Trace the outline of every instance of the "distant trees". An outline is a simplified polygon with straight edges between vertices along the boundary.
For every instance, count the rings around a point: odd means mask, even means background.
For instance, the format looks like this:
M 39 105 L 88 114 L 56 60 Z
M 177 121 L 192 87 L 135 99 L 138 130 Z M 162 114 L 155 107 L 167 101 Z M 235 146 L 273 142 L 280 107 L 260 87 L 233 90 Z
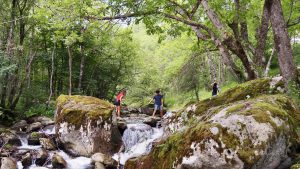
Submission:
M 265 0 L 264 3 L 260 1 L 248 1 L 244 0 L 224 1 L 219 0 L 215 1 L 199 0 L 178 1 L 174 0 L 162 0 L 156 1 L 152 0 L 142 1 L 118 1 L 110 0 L 108 4 L 110 5 L 110 10 L 106 13 L 111 17 L 98 17 L 98 19 L 108 20 L 119 19 L 123 19 L 135 17 L 135 22 L 143 21 L 146 25 L 149 33 L 157 33 L 162 34 L 167 33 L 170 35 L 177 35 L 185 31 L 193 31 L 200 40 L 207 41 L 214 45 L 219 51 L 227 68 L 241 80 L 245 79 L 242 71 L 246 71 L 247 79 L 250 80 L 262 76 L 267 63 L 265 50 L 266 46 L 266 42 L 271 43 L 269 40 L 272 36 L 268 31 L 268 23 L 271 21 L 273 29 L 274 43 L 280 62 L 279 62 L 282 74 L 287 82 L 295 78 L 295 70 L 292 64 L 293 60 L 289 38 L 287 30 L 287 26 L 281 6 L 282 2 L 275 0 Z M 284 11 L 289 15 L 289 20 L 297 20 L 299 11 L 293 10 L 295 3 L 299 4 L 299 2 L 291 0 L 283 4 L 290 7 L 288 11 Z M 234 60 L 233 56 L 236 56 L 241 64 L 243 69 L 240 68 Z M 281 32 L 281 36 L 279 36 L 278 32 Z M 277 48 L 282 45 L 282 49 Z
M 0 28 L 1 32 L 0 37 L 0 103 L 0 107 L 7 109 L 27 108 L 33 105 L 46 103 L 50 105 L 52 99 L 63 93 L 92 95 L 100 98 L 111 99 L 115 93 L 117 84 L 132 83 L 126 79 L 132 76 L 135 62 L 133 61 L 136 56 L 136 48 L 132 38 L 132 32 L 128 29 L 106 21 L 88 21 L 85 17 L 86 13 L 100 14 L 99 9 L 104 7 L 101 2 L 91 0 L 85 1 L 76 0 L 74 1 L 54 1 L 18 0 L 8 1 L 4 0 L 0 7 Z

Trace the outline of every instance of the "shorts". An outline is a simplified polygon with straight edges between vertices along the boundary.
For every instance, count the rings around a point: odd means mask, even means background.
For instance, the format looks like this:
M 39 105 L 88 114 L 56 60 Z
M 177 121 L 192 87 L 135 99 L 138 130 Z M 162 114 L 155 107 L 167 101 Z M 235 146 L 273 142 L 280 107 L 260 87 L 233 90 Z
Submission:
M 115 100 L 114 105 L 116 106 L 120 106 L 120 100 Z
M 159 110 L 163 110 L 163 109 L 162 105 L 156 105 L 155 103 L 154 108 L 155 111 L 159 109 Z

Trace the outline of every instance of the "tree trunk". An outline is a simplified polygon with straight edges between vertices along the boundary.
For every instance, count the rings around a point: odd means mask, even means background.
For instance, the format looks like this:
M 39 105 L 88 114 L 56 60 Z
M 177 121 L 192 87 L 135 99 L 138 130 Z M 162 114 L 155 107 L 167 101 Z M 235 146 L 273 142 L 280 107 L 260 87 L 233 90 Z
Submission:
M 6 48 L 6 53 L 8 57 L 11 57 L 12 55 L 13 46 L 14 46 L 13 40 L 14 38 L 15 22 L 10 22 L 10 24 L 7 37 Z M 10 75 L 7 73 L 6 73 L 3 80 L 2 84 L 1 97 L 1 107 L 5 108 L 6 106 L 7 91 L 8 87 L 8 82 L 10 78 Z M 16 16 L 16 14 L 17 0 L 12 0 L 11 15 L 11 20 L 15 20 Z
M 68 61 L 69 65 L 69 85 L 68 94 L 71 95 L 72 93 L 72 56 L 71 51 L 69 46 L 67 47 L 69 59 Z
M 53 81 L 54 67 L 54 57 L 56 46 L 56 44 L 54 44 L 54 46 L 51 57 L 51 67 L 50 82 L 50 86 L 49 84 L 50 88 L 49 86 L 50 91 L 49 98 L 48 96 L 47 106 L 49 106 L 51 98 L 53 94 Z
M 268 9 L 270 8 L 270 4 L 269 0 L 266 0 L 264 4 L 263 11 L 260 28 L 259 29 L 257 32 L 257 36 L 256 37 L 257 41 L 257 45 L 255 51 L 255 56 L 254 60 L 255 64 L 259 66 L 260 67 L 264 67 L 266 61 L 265 54 L 265 50 L 266 42 L 268 31 L 270 16 L 270 12 Z
M 206 49 L 207 56 L 207 60 L 209 67 L 210 71 L 210 75 L 211 83 L 215 81 L 216 81 L 217 74 L 216 69 L 216 67 L 210 52 L 207 48 L 206 46 L 205 50 Z
M 287 88 L 289 83 L 289 82 L 298 80 L 297 79 L 296 66 L 295 66 L 293 58 L 293 54 L 291 46 L 290 39 L 288 34 L 286 25 L 284 19 L 282 8 L 280 0 L 265 0 L 271 2 L 270 14 L 270 20 L 271 20 L 274 39 L 276 51 L 277 51 L 280 69 L 286 85 Z
M 80 47 L 81 60 L 80 65 L 80 71 L 79 76 L 78 89 L 79 91 L 83 90 L 81 89 L 82 87 L 82 82 L 84 67 L 85 58 L 83 46 L 81 44 Z
M 274 55 L 275 51 L 275 47 L 273 47 L 272 51 L 267 64 L 264 72 L 264 77 L 268 77 L 269 72 L 272 59 Z
M 241 42 L 236 39 L 230 35 L 231 34 L 227 31 L 225 26 L 218 17 L 215 13 L 209 6 L 207 0 L 202 0 L 201 3 L 208 17 L 214 25 L 219 31 L 223 40 L 223 41 L 227 48 L 239 57 L 248 75 L 248 80 L 251 80 L 256 78 L 256 74 L 254 70 L 242 45 Z

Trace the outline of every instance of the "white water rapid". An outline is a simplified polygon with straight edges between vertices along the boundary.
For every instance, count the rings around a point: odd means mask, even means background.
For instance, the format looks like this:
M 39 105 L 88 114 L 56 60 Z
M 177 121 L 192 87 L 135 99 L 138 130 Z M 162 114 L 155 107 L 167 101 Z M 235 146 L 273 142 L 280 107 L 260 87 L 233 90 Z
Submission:
M 92 167 L 90 158 L 83 157 L 79 157 L 73 158 L 71 157 L 63 151 L 62 150 L 58 150 L 56 151 L 51 151 L 50 150 L 48 159 L 52 159 L 54 153 L 56 153 L 60 155 L 67 163 L 67 169 L 89 169 Z M 41 146 L 36 146 L 28 145 L 28 136 L 26 135 L 19 135 L 19 137 L 21 141 L 22 145 L 17 149 L 24 150 L 37 150 L 41 149 Z M 31 160 L 33 161 L 32 164 L 28 169 L 34 169 L 36 168 L 41 169 L 45 168 L 44 169 L 52 168 L 52 166 L 51 164 L 47 165 L 44 166 L 46 167 L 37 167 L 35 163 L 35 159 Z M 39 131 L 46 134 L 55 134 L 55 130 L 54 125 L 53 127 L 48 129 L 43 130 Z M 20 160 L 19 162 L 18 160 L 17 165 L 18 169 L 22 169 L 24 168 Z
M 163 135 L 163 129 L 161 128 L 153 128 L 148 125 L 144 124 L 138 124 L 140 123 L 136 124 L 128 124 L 127 128 L 124 132 L 122 139 L 125 146 L 125 152 L 118 153 L 114 154 L 113 158 L 118 161 L 119 161 L 121 165 L 124 165 L 127 160 L 131 158 L 140 156 L 149 153 L 152 147 L 152 143 Z

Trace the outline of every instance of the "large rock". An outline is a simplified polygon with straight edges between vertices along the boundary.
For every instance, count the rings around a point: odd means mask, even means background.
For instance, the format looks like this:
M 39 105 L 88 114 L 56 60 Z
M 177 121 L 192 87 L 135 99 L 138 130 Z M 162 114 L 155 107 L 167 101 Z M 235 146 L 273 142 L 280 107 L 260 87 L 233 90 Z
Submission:
M 30 118 L 29 117 L 28 122 L 32 123 L 39 122 L 44 126 L 53 125 L 55 123 L 51 118 L 43 116 L 35 116 Z
M 158 122 L 162 119 L 159 117 L 153 116 L 155 117 L 150 116 L 146 118 L 144 118 L 146 119 L 142 122 L 149 125 L 152 127 L 156 127 Z
M 18 131 L 26 131 L 26 129 L 28 125 L 28 124 L 25 120 L 21 120 L 19 121 L 12 126 L 11 128 Z
M 185 110 L 175 115 L 172 120 L 168 121 L 166 128 L 170 130 L 169 137 L 155 145 L 150 154 L 127 161 L 125 167 L 127 169 L 157 169 L 172 168 L 181 169 L 185 168 L 194 169 L 202 168 L 209 169 L 216 169 L 220 168 L 229 169 L 255 168 L 256 169 L 274 169 L 280 166 L 282 162 L 289 160 L 290 148 L 289 146 L 293 146 L 296 136 L 295 129 L 299 123 L 299 117 L 300 113 L 295 104 L 287 96 L 279 94 L 269 95 L 263 95 L 281 92 L 279 87 L 281 80 L 259 79 L 241 85 L 210 100 L 205 100 L 191 106 L 187 106 Z
M 32 165 L 32 157 L 30 153 L 27 153 L 23 156 L 22 157 L 21 162 L 24 168 L 26 168 Z
M 48 156 L 48 152 L 44 149 L 39 149 L 37 153 L 36 154 L 36 159 L 35 163 L 40 166 L 44 166 L 47 160 Z
M 93 97 L 85 96 L 71 96 L 61 95 L 57 100 L 57 107 L 55 120 L 56 124 L 56 132 L 60 141 L 63 145 L 66 150 L 74 155 L 90 156 L 96 152 L 100 152 L 106 154 L 112 154 L 118 151 L 118 150 L 121 145 L 121 135 L 115 133 L 119 133 L 117 126 L 116 127 L 112 127 L 111 117 L 113 109 L 113 105 L 106 101 L 98 99 Z
M 1 167 L 0 169 L 17 169 L 17 165 L 16 161 L 11 158 L 7 157 L 5 157 L 1 159 Z
M 53 141 L 49 138 L 40 138 L 39 141 L 40 139 L 40 143 L 43 148 L 47 150 L 56 150 L 56 147 Z
M 101 153 L 97 153 L 91 156 L 91 158 L 93 163 L 98 163 L 96 162 L 104 164 L 105 166 L 114 167 L 114 166 L 116 167 L 118 163 L 113 159 L 112 158 L 112 157 Z
M 37 131 L 43 127 L 42 123 L 40 122 L 35 122 L 31 124 L 30 124 L 27 129 L 27 132 Z
M 56 154 L 54 154 L 52 158 L 52 165 L 54 169 L 66 169 L 67 165 L 67 163 L 60 155 Z
M 44 138 L 47 136 L 43 133 L 35 132 L 33 132 L 29 134 L 28 140 L 28 144 L 31 145 L 40 145 L 40 138 Z
M 3 140 L 0 142 L 2 142 L 7 145 L 16 146 L 21 146 L 21 141 L 16 133 L 16 131 L 8 129 L 0 128 L 0 140 Z

